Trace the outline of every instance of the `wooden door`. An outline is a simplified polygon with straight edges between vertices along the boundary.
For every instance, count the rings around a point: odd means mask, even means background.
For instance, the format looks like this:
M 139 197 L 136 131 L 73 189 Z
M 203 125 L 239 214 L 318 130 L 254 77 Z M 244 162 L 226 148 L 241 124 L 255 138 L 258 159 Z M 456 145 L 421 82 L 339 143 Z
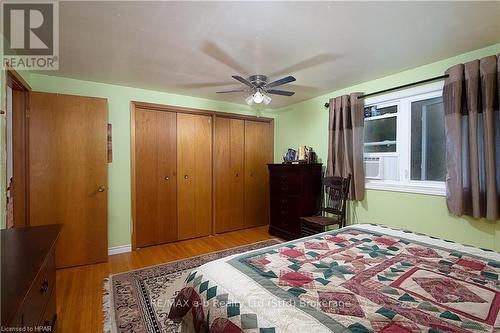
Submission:
M 141 247 L 169 242 L 177 240 L 177 200 L 176 167 L 176 113 L 143 109 L 136 109 L 134 115 L 135 134 L 134 141 L 135 148 L 134 155 L 135 192 L 134 196 L 135 204 L 134 231 L 135 247 Z
M 12 89 L 12 120 L 13 124 L 12 139 L 13 177 L 11 187 L 11 191 L 13 203 L 13 217 L 14 227 L 23 227 L 27 226 L 28 220 L 28 201 L 27 160 L 27 145 L 26 140 L 27 120 L 26 113 L 28 92 Z
M 251 227 L 265 225 L 269 224 L 269 180 L 267 164 L 272 162 L 273 154 L 273 133 L 271 123 L 255 121 L 245 120 L 245 185 L 244 183 L 245 190 L 244 227 Z
M 244 228 L 244 121 L 245 120 L 217 117 L 215 122 L 214 139 L 214 164 L 215 222 L 215 233 L 224 232 Z
M 29 133 L 29 187 L 30 225 L 64 224 L 56 248 L 56 266 L 59 268 L 107 261 L 107 103 L 107 99 L 34 92 L 29 97 L 30 110 Z
M 179 239 L 185 239 L 209 235 L 212 233 L 212 131 L 211 116 L 193 114 L 177 113 L 177 165 L 178 175 L 177 179 L 178 203 L 178 231 Z

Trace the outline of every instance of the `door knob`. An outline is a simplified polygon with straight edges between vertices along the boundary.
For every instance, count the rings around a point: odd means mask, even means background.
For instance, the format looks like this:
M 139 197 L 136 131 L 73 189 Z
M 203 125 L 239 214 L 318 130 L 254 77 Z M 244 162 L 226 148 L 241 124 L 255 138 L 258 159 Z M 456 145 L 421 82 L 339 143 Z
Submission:
M 234 176 L 239 177 L 239 173 L 235 173 L 237 174 Z
M 167 182 L 169 180 L 169 176 L 165 176 L 164 178 Z
M 189 178 L 188 175 L 184 175 L 184 179 L 188 179 Z
M 105 191 L 105 187 L 103 186 L 99 186 L 98 188 L 98 192 L 104 192 Z

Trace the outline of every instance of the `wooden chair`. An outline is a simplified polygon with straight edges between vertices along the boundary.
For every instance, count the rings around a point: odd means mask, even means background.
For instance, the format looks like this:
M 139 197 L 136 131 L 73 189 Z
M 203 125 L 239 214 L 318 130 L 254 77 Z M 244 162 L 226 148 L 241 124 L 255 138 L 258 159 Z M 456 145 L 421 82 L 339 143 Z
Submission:
M 324 189 L 323 193 L 327 195 L 327 202 L 322 198 L 320 211 L 317 216 L 301 217 L 301 236 L 303 237 L 325 231 L 328 226 L 334 225 L 338 225 L 340 228 L 345 226 L 346 220 L 346 208 L 351 178 L 350 173 L 347 178 L 336 176 L 328 177 L 324 177 L 323 182 Z

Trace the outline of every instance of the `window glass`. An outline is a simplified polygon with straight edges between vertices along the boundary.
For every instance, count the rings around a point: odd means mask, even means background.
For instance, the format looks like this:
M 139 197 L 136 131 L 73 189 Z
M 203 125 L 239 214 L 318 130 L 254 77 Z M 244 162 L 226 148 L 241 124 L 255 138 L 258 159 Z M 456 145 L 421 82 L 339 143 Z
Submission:
M 444 110 L 442 97 L 418 101 L 411 104 L 411 180 L 419 180 L 444 181 L 446 173 L 445 160 L 445 141 L 444 118 Z
M 387 114 L 397 113 L 397 105 L 389 106 L 380 108 L 375 105 L 376 106 L 365 107 L 364 112 L 364 117 L 366 118 L 384 115 Z
M 396 136 L 397 128 L 396 130 L 397 122 L 396 117 L 390 117 L 386 118 L 369 120 L 365 121 L 364 136 L 365 148 L 365 152 L 396 152 Z

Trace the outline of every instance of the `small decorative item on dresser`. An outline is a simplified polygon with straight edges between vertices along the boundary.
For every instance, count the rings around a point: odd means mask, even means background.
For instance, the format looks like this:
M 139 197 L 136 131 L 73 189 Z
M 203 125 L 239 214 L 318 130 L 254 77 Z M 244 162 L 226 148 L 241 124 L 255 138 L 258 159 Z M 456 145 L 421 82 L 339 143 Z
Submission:
M 326 206 L 323 199 L 321 201 L 322 207 L 319 212 L 319 214 L 315 216 L 301 217 L 301 237 L 315 234 L 326 231 L 328 226 L 338 225 L 339 229 L 345 226 L 346 218 L 346 204 L 348 197 L 351 175 L 346 178 L 334 176 L 332 177 L 325 177 L 323 180 L 324 191 L 322 191 L 323 196 L 326 192 L 327 198 Z M 327 216 L 328 213 L 331 216 Z
M 284 163 L 290 163 L 296 160 L 297 156 L 297 153 L 295 149 L 289 148 L 283 157 Z
M 305 154 L 305 158 L 307 163 L 316 163 L 317 158 L 316 154 L 313 150 L 312 147 L 306 147 Z

